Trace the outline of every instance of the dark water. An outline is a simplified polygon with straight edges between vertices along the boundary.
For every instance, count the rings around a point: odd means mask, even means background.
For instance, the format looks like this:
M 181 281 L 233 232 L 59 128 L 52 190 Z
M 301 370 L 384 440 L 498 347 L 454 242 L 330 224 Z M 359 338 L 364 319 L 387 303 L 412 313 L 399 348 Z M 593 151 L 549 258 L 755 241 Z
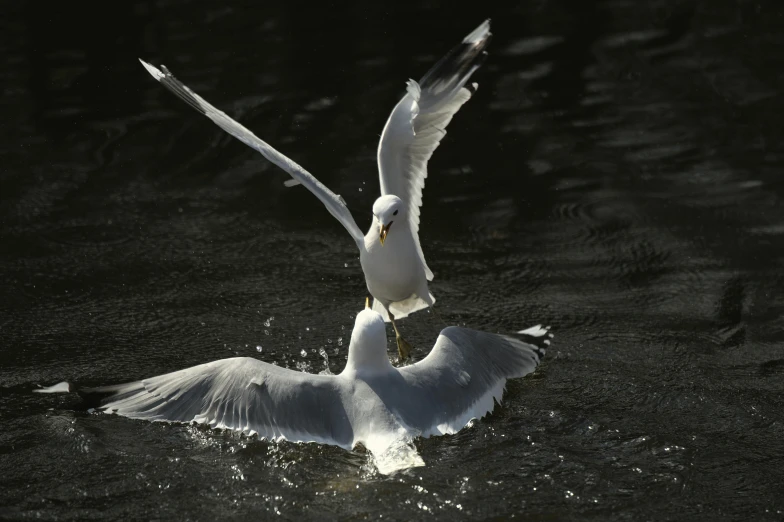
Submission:
M 315 5 L 296 1 L 224 7 L 212 2 L 68 4 L 36 2 L 6 9 L 2 20 L 0 255 L 0 517 L 56 519 L 299 519 L 455 519 L 782 520 L 784 509 L 784 172 L 784 9 L 779 2 L 725 0 L 579 3 L 537 0 L 504 11 L 480 6 L 461 12 L 450 3 Z M 285 175 L 175 99 L 145 73 L 135 57 L 166 63 L 181 79 L 306 167 L 347 200 L 364 230 L 378 189 L 374 151 L 382 125 L 405 85 L 486 17 L 493 17 L 492 54 L 475 77 L 480 91 L 458 114 L 430 164 L 421 231 L 441 315 L 450 323 L 504 333 L 539 323 L 551 324 L 557 335 L 547 361 L 533 377 L 509 383 L 503 408 L 457 435 L 417 442 L 427 466 L 389 477 L 377 475 L 366 454 L 313 445 L 272 444 L 190 427 L 155 425 L 86 412 L 77 395 L 40 396 L 29 390 L 64 380 L 88 384 L 120 383 L 234 355 L 250 355 L 315 372 L 343 366 L 351 326 L 366 294 L 354 244 L 340 227 L 304 188 L 284 189 Z M 442 325 L 427 312 L 400 323 L 423 356 Z

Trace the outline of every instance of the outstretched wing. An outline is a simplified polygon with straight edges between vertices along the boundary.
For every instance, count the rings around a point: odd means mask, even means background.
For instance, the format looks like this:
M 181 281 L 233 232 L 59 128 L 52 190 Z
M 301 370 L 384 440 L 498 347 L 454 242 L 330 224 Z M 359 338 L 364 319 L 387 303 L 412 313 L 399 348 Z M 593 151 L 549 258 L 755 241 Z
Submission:
M 322 201 L 328 210 L 346 229 L 358 244 L 363 240 L 364 236 L 358 227 L 341 197 L 331 191 L 302 167 L 273 148 L 235 120 L 213 106 L 174 77 L 165 66 L 161 66 L 162 71 L 141 60 L 142 64 L 153 77 L 190 106 L 206 116 L 222 129 L 260 153 L 267 159 L 288 173 L 295 180 L 303 185 Z
M 343 391 L 340 380 L 334 376 L 316 375 L 285 369 L 250 358 L 225 359 L 135 382 L 89 390 L 93 392 L 114 394 L 103 401 L 100 409 L 134 419 L 205 424 L 218 428 L 237 430 L 271 440 L 286 440 L 294 442 L 316 442 L 336 445 L 351 449 L 353 442 L 353 432 L 343 404 Z
M 408 426 L 417 429 L 425 436 L 454 433 L 461 429 L 473 418 L 480 418 L 494 409 L 494 401 L 500 402 L 507 379 L 522 377 L 534 371 L 544 356 L 552 335 L 547 328 L 534 327 L 525 331 L 524 337 L 533 343 L 528 343 L 514 338 L 452 326 L 442 330 L 431 353 L 418 363 L 400 368 L 399 371 L 411 391 L 411 399 L 420 404 L 420 408 L 400 408 L 397 413 L 402 417 Z M 418 412 L 428 412 L 419 416 Z
M 418 83 L 409 79 L 406 94 L 394 108 L 383 131 L 378 149 L 381 195 L 396 195 L 407 204 L 409 223 L 414 234 L 418 253 L 426 270 L 427 280 L 433 280 L 433 275 L 425 262 L 418 236 L 423 189 L 427 175 L 427 162 L 445 135 L 447 126 L 457 111 L 471 96 L 477 86 L 464 87 L 472 74 L 480 65 L 486 55 L 485 49 L 490 41 L 490 23 L 488 19 L 471 33 L 436 64 Z

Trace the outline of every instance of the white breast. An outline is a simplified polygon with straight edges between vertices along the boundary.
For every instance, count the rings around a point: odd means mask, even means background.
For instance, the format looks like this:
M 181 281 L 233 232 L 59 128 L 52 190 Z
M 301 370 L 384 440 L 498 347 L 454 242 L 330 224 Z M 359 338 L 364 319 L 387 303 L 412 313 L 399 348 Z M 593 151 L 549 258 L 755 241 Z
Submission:
M 383 247 L 379 240 L 379 231 L 376 224 L 372 225 L 365 237 L 365 248 L 361 252 L 360 259 L 369 291 L 377 299 L 391 302 L 400 301 L 408 298 L 419 289 L 425 276 L 424 269 L 417 253 L 416 248 L 410 228 L 404 223 L 400 223 L 396 228 L 393 224 Z

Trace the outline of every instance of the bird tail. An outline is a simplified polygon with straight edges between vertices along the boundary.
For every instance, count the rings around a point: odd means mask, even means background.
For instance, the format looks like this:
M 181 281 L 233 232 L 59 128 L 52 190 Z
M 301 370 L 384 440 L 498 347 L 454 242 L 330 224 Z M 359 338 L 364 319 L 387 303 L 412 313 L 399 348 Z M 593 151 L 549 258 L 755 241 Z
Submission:
M 416 294 L 411 294 L 413 295 L 404 300 L 391 303 L 389 307 L 396 320 L 402 319 L 406 317 L 410 314 L 428 307 L 430 305 L 427 301 Z M 372 309 L 383 317 L 385 322 L 391 322 L 387 311 L 380 301 L 374 299 Z M 432 294 L 429 294 L 430 302 L 435 304 L 435 299 Z

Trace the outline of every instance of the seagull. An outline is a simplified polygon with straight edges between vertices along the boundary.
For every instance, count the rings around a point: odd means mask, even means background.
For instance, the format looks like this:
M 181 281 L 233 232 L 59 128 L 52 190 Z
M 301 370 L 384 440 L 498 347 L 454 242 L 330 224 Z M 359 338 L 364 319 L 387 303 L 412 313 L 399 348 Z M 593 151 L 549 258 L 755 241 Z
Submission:
M 435 299 L 429 291 L 428 282 L 433 280 L 433 274 L 425 260 L 418 233 L 423 190 L 427 173 L 427 162 L 447 132 L 446 127 L 460 108 L 478 88 L 476 83 L 467 85 L 468 80 L 484 60 L 491 36 L 490 21 L 486 20 L 431 68 L 419 82 L 408 80 L 406 93 L 394 108 L 382 132 L 377 154 L 381 195 L 374 203 L 372 225 L 364 236 L 353 218 L 342 197 L 332 192 L 301 166 L 279 152 L 239 123 L 212 105 L 175 78 L 164 65 L 159 69 L 140 59 L 141 63 L 154 78 L 192 107 L 210 119 L 221 128 L 256 151 L 293 177 L 285 185 L 303 185 L 322 201 L 326 208 L 346 229 L 357 244 L 368 290 L 374 299 L 372 307 L 394 326 L 400 360 L 408 359 L 412 346 L 401 336 L 395 321 L 419 310 L 433 306 Z
M 385 321 L 379 313 L 371 310 L 368 298 L 363 309 L 356 317 L 344 370 L 338 375 L 313 374 L 287 369 L 249 357 L 229 358 L 130 383 L 82 390 L 105 395 L 99 411 L 149 421 L 204 424 L 213 428 L 233 430 L 272 441 L 309 442 L 333 445 L 349 450 L 360 444 L 372 454 L 381 473 L 424 464 L 411 443 L 414 438 L 453 434 L 493 410 L 496 401 L 500 403 L 507 379 L 522 377 L 534 371 L 544 356 L 553 336 L 548 327 L 537 326 L 517 332 L 522 339 L 452 326 L 441 331 L 431 352 L 421 361 L 399 368 L 392 366 L 387 354 Z M 67 391 L 74 388 L 64 382 L 40 392 Z

